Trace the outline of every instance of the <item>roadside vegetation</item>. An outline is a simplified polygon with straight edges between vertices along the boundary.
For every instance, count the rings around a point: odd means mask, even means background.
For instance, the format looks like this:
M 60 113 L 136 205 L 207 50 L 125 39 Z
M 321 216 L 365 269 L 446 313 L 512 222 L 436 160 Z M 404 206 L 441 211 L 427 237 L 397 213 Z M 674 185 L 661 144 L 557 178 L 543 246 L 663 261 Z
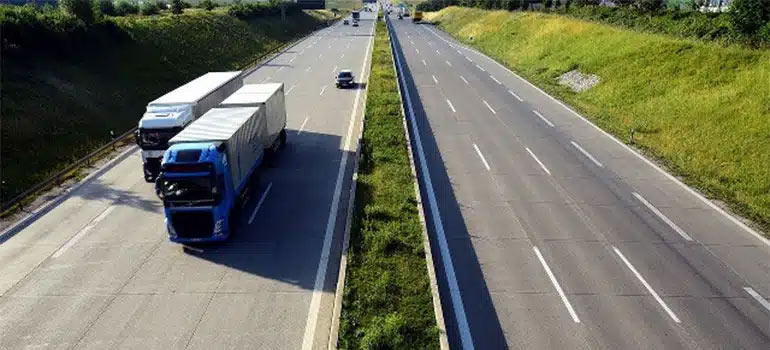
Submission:
M 411 171 L 396 78 L 387 27 L 378 20 L 372 59 L 371 74 L 369 78 L 364 130 L 355 201 L 355 209 L 350 239 L 348 267 L 343 300 L 339 344 L 341 349 L 438 349 L 438 330 L 435 319 L 423 245 L 423 236 L 416 202 L 414 178 Z
M 725 202 L 733 209 L 770 231 L 770 122 L 770 51 L 751 49 L 735 45 L 726 47 L 661 35 L 646 34 L 550 14 L 497 11 L 450 7 L 426 17 L 458 39 L 479 49 L 552 94 L 574 106 L 599 126 L 626 141 L 634 128 L 633 144 L 660 161 L 671 171 L 712 198 Z M 575 69 L 600 76 L 601 82 L 589 90 L 577 93 L 556 83 L 561 74 Z
M 458 6 L 490 10 L 531 11 L 560 14 L 575 18 L 647 32 L 664 34 L 719 43 L 724 45 L 738 43 L 751 47 L 770 47 L 770 0 L 733 0 L 729 8 L 713 12 L 709 10 L 699 11 L 709 2 L 705 0 L 614 0 L 615 6 L 600 6 L 600 0 L 427 0 L 417 7 L 424 11 L 437 11 L 449 6 Z
M 106 16 L 99 14 L 90 22 L 86 22 L 63 4 L 62 8 L 23 6 L 0 6 L 0 24 L 3 35 L 1 130 L 2 183 L 0 195 L 4 202 L 110 140 L 110 132 L 119 135 L 136 125 L 147 103 L 170 89 L 207 71 L 237 70 L 274 48 L 326 24 L 332 17 L 331 12 L 290 10 L 287 19 L 289 25 L 283 23 L 275 10 L 264 10 L 267 5 L 243 5 L 245 9 L 229 16 L 227 8 L 203 9 L 187 9 L 181 14 L 172 14 L 170 9 L 155 15 Z M 117 2 L 116 11 L 124 4 Z

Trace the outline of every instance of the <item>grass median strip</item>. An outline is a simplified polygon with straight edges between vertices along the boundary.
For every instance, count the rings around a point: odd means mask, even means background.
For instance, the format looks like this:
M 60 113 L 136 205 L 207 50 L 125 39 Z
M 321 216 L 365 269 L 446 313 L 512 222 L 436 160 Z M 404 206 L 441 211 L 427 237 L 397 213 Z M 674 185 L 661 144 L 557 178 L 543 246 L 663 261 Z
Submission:
M 437 328 L 434 314 L 417 205 L 403 124 L 397 85 L 387 28 L 383 22 L 378 22 L 372 58 L 372 64 L 368 87 L 367 103 L 355 202 L 355 207 L 348 256 L 348 267 L 343 300 L 339 346 L 343 349 L 439 349 Z

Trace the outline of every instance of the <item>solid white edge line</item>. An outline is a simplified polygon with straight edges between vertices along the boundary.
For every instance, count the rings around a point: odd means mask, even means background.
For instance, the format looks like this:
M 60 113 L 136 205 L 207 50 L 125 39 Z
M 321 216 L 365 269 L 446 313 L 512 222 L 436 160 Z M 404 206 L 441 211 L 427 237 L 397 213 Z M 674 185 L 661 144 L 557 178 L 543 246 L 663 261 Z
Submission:
M 447 102 L 451 110 L 456 113 L 456 111 L 454 107 L 449 99 L 446 99 Z
M 104 210 L 96 217 L 92 220 L 68 241 L 55 252 L 52 256 L 52 258 L 57 258 L 73 246 L 81 239 L 90 231 L 101 221 L 109 215 L 113 211 L 115 207 L 114 202 Z
M 438 84 L 438 82 L 435 76 L 436 75 L 432 75 L 432 79 L 434 80 L 435 84 L 439 85 Z
M 577 149 L 585 156 L 595 163 L 598 167 L 603 167 L 603 164 L 601 163 L 597 160 L 589 153 L 585 150 L 578 144 L 574 141 L 571 141 L 571 144 Z
M 536 115 L 544 122 L 550 127 L 554 127 L 554 125 L 551 121 L 544 117 L 541 113 L 536 110 L 533 110 L 533 113 Z
M 546 167 L 531 150 L 527 147 L 526 148 L 527 151 L 532 157 L 541 167 L 548 175 L 551 175 L 550 171 L 546 168 Z
M 558 282 L 537 246 L 533 246 L 533 249 L 536 255 L 547 274 L 552 283 L 571 317 L 575 323 L 580 323 L 580 320 L 577 315 L 572 306 Z
M 319 94 L 319 96 L 322 96 L 327 87 L 327 85 L 324 85 L 321 90 Z
M 497 83 L 501 85 L 503 84 L 493 76 L 491 75 L 490 75 L 490 78 Z
M 418 157 L 420 161 L 420 167 L 428 196 L 429 205 L 431 212 L 431 216 L 438 240 L 442 261 L 446 276 L 457 326 L 460 333 L 460 338 L 463 350 L 473 350 L 474 347 L 462 300 L 451 257 L 440 214 L 429 171 L 426 163 L 426 159 L 421 141 L 419 127 L 416 120 L 408 89 L 404 94 L 409 112 L 409 116 L 413 130 L 414 138 Z M 400 71 L 404 72 L 399 55 L 396 53 L 395 58 Z M 398 74 L 403 86 L 407 87 L 403 74 Z
M 494 114 L 496 114 L 496 111 L 486 102 L 488 101 L 482 100 L 483 102 L 490 111 Z
M 461 80 L 463 80 L 466 85 L 470 85 L 468 81 L 461 75 L 460 76 Z
M 687 185 L 673 175 L 667 172 L 660 167 L 626 144 L 621 141 L 616 137 L 598 126 L 565 104 L 525 79 L 495 60 L 478 51 L 459 45 L 454 44 L 436 34 L 432 29 L 427 29 L 434 35 L 452 47 L 458 47 L 475 53 L 487 59 L 505 70 L 518 79 L 539 92 L 557 104 L 582 120 L 644 162 L 700 200 L 714 210 L 722 215 L 749 234 L 753 236 L 761 242 L 770 247 L 770 239 L 766 238 L 734 216 L 730 214 L 710 200 Z
M 744 287 L 744 290 L 749 294 L 758 302 L 768 311 L 770 311 L 770 302 L 764 298 L 752 288 L 750 287 Z
M 520 102 L 523 102 L 523 99 L 517 95 L 517 94 L 510 90 L 508 90 L 509 95 L 510 94 Z
M 298 135 L 301 134 L 305 126 L 309 119 L 309 116 L 307 116 L 301 125 L 301 126 L 298 131 Z
M 317 271 L 309 310 L 304 333 L 302 347 L 303 350 L 311 350 L 313 346 L 321 301 L 329 259 L 329 255 L 334 231 L 344 175 L 349 153 L 350 145 L 355 124 L 354 122 L 358 107 L 362 89 L 358 89 L 354 100 L 354 104 L 349 123 L 348 131 L 346 137 L 342 157 L 338 171 L 332 202 L 327 222 L 321 254 Z M 374 31 L 375 25 L 371 30 L 361 69 L 361 76 L 363 77 L 366 70 L 366 63 L 368 60 L 370 49 L 374 35 Z
M 654 206 L 650 203 L 642 196 L 636 192 L 631 193 L 643 204 L 651 211 L 662 220 L 670 227 L 676 232 L 684 239 L 688 241 L 692 241 L 692 238 L 683 230 Z
M 261 206 L 266 198 L 272 186 L 272 182 L 270 182 L 260 198 L 253 212 L 248 221 L 249 226 L 253 221 L 255 219 L 256 215 L 261 207 Z
M 478 147 L 477 144 L 473 143 L 473 146 L 477 153 L 481 159 L 485 167 L 488 171 L 491 171 L 490 167 L 487 161 Z
M 620 251 L 617 247 L 613 246 L 614 251 L 631 271 L 641 282 L 648 291 L 663 308 L 669 316 L 673 319 L 675 323 L 681 323 L 680 319 L 676 315 L 653 289 L 649 284 L 630 262 L 626 258 Z

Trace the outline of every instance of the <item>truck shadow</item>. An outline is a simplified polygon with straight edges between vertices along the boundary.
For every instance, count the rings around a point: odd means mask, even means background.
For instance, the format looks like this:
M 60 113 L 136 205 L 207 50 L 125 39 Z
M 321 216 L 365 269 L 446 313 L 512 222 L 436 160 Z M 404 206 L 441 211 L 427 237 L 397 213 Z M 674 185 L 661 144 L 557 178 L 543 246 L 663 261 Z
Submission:
M 260 169 L 258 182 L 253 188 L 250 198 L 237 215 L 235 230 L 228 240 L 222 243 L 189 245 L 182 248 L 187 255 L 230 268 L 229 273 L 244 282 L 237 288 L 261 290 L 314 290 L 318 268 L 326 268 L 325 279 L 321 290 L 333 293 L 336 288 L 343 234 L 345 226 L 355 152 L 340 150 L 341 136 L 302 131 L 288 130 L 288 145 L 274 159 L 271 164 Z M 334 193 L 341 157 L 347 157 L 346 167 L 335 217 L 335 222 L 329 235 L 328 266 L 322 258 Z
M 418 124 L 423 148 L 443 226 L 457 280 L 461 293 L 464 309 L 474 345 L 479 349 L 507 349 L 508 346 L 478 259 L 459 204 L 455 196 L 451 180 L 444 165 L 435 137 L 410 71 L 399 50 L 406 86 L 405 91 L 409 94 L 416 120 Z M 429 209 L 428 194 L 424 191 L 425 181 L 420 170 L 419 159 L 416 158 L 421 195 L 426 209 L 426 218 L 444 315 L 447 325 L 447 332 L 451 348 L 462 348 L 447 279 L 435 227 Z M 413 149 L 415 140 L 410 119 L 407 118 Z M 400 45 L 396 37 L 392 36 L 395 47 L 401 51 Z M 406 104 L 404 108 L 408 111 Z

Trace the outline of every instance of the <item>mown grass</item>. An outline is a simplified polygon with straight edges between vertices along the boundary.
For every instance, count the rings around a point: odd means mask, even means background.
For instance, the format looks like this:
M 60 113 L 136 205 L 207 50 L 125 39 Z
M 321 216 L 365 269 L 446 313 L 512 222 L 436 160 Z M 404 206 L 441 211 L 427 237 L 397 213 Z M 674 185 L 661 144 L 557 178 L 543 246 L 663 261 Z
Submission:
M 64 56 L 46 53 L 19 53 L 4 56 L 2 62 L 2 145 L 0 149 L 2 180 L 0 199 L 7 200 L 108 141 L 110 130 L 119 135 L 137 124 L 147 103 L 167 91 L 207 71 L 236 70 L 280 44 L 307 33 L 331 17 L 329 11 L 299 12 L 288 17 L 289 23 L 282 23 L 279 17 L 266 17 L 247 21 L 239 20 L 220 12 L 191 11 L 179 16 L 127 17 L 111 19 L 115 22 L 114 41 L 92 47 L 86 46 L 86 51 Z
M 415 179 L 411 172 L 396 80 L 387 29 L 383 22 L 378 22 L 372 58 L 372 65 L 368 88 L 364 131 L 355 202 L 355 209 L 350 240 L 348 269 L 343 302 L 339 344 L 341 349 L 438 349 L 438 336 L 423 246 L 423 238 L 418 213 L 414 185 Z
M 647 34 L 558 16 L 535 13 L 517 13 L 450 7 L 427 17 L 461 41 L 468 43 L 508 66 L 547 91 L 574 106 L 590 119 L 622 140 L 628 140 L 631 128 L 635 128 L 634 145 L 664 164 L 668 169 L 711 197 L 725 202 L 734 210 L 753 220 L 766 230 L 770 230 L 770 75 L 770 51 L 731 46 L 726 47 L 656 34 Z M 601 76 L 601 84 L 583 93 L 575 93 L 557 84 L 556 76 L 573 69 Z

